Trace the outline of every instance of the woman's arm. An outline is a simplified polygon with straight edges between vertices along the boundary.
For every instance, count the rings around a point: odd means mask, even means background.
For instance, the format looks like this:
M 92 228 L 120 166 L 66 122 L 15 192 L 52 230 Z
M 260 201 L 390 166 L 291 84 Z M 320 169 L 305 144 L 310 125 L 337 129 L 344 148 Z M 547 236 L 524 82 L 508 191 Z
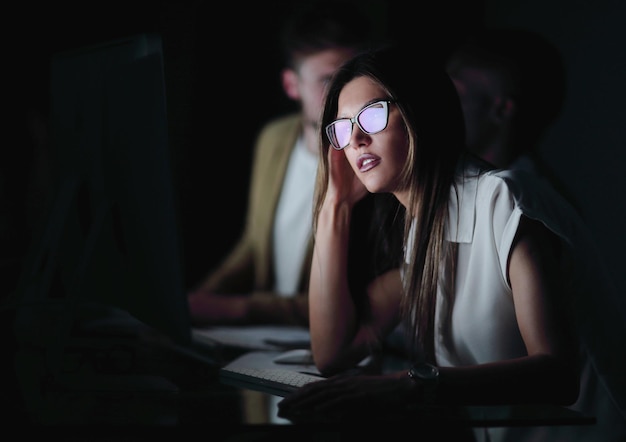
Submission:
M 319 214 L 312 261 L 309 290 L 309 315 L 312 351 L 316 365 L 322 373 L 332 370 L 335 361 L 351 347 L 357 331 L 356 310 L 350 294 L 347 273 L 348 245 L 352 207 L 346 203 L 336 203 L 327 197 Z
M 527 350 L 527 356 L 484 364 L 458 367 L 439 367 L 440 377 L 434 396 L 435 404 L 451 406 L 462 405 L 486 405 L 543 403 L 569 405 L 576 400 L 579 386 L 577 352 L 577 341 L 570 336 L 567 321 L 556 302 L 568 277 L 561 272 L 561 257 L 554 247 L 553 236 L 543 226 L 524 219 L 509 259 L 508 272 L 513 294 L 518 324 Z M 411 380 L 404 371 L 380 376 L 343 376 L 309 384 L 283 400 L 280 405 L 280 415 L 290 419 L 311 415 L 342 419 L 347 413 L 361 415 L 396 410 L 420 402 L 423 397 L 423 390 L 419 380 Z
M 309 292 L 309 306 L 312 349 L 316 364 L 321 373 L 330 374 L 352 367 L 368 355 L 371 348 L 376 346 L 397 323 L 402 285 L 398 268 L 391 270 L 377 277 L 368 285 L 366 294 L 367 300 L 364 304 L 369 311 L 358 313 L 349 288 L 347 272 L 349 228 L 352 210 L 345 204 L 333 204 L 328 198 L 320 211 L 312 264 Z
M 398 270 L 392 271 L 378 277 L 369 283 L 365 293 L 351 293 L 348 272 L 350 228 L 354 208 L 367 194 L 367 190 L 354 174 L 343 152 L 330 149 L 328 153 L 329 165 L 329 180 L 324 199 L 317 215 L 314 247 L 309 285 L 309 317 L 313 356 L 318 369 L 324 374 L 331 374 L 353 367 L 369 354 L 370 347 L 376 344 L 382 334 L 389 331 L 395 326 L 401 286 Z M 357 310 L 354 296 L 368 298 L 362 303 L 367 311 Z M 359 217 L 359 222 L 376 222 L 368 216 Z M 362 277 L 367 278 L 365 269 Z
M 476 366 L 440 368 L 441 380 L 438 395 L 440 400 L 446 403 L 482 403 L 486 404 L 511 403 L 547 403 L 570 404 L 577 398 L 578 390 L 577 340 L 570 334 L 566 310 L 559 302 L 570 278 L 562 273 L 560 249 L 553 234 L 538 222 L 523 218 L 509 259 L 508 275 L 513 295 L 517 321 L 527 352 L 525 357 Z

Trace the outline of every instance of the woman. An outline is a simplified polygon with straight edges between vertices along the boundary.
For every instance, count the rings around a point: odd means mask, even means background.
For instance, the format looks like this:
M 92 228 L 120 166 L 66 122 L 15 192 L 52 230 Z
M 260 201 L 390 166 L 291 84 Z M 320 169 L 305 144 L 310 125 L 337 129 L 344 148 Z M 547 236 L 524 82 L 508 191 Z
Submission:
M 372 375 L 338 376 L 308 385 L 281 402 L 279 414 L 294 421 L 313 412 L 323 419 L 386 415 L 420 404 L 464 406 L 469 405 L 562 404 L 581 410 L 597 418 L 597 425 L 573 427 L 511 428 L 475 429 L 476 440 L 504 440 L 509 436 L 539 440 L 541 431 L 546 440 L 621 440 L 626 435 L 623 406 L 605 385 L 618 383 L 622 373 L 603 357 L 590 353 L 591 342 L 610 334 L 596 328 L 586 297 L 579 294 L 586 288 L 603 289 L 597 285 L 601 275 L 579 270 L 577 258 L 589 252 L 573 213 L 554 192 L 521 173 L 496 170 L 465 151 L 462 115 L 455 89 L 448 76 L 425 61 L 418 70 L 406 69 L 406 53 L 401 47 L 392 47 L 358 56 L 344 65 L 330 84 L 323 115 L 321 141 L 322 153 L 319 167 L 314 216 L 315 242 L 309 291 L 312 349 L 317 368 L 326 375 L 341 373 L 380 349 L 385 339 L 400 323 L 404 328 L 413 365 L 411 369 Z M 362 293 L 354 293 L 345 275 L 350 261 L 347 249 L 353 207 L 368 193 L 391 193 L 403 206 L 404 232 L 404 265 L 377 276 Z M 594 306 L 604 306 L 610 295 L 594 298 Z M 623 316 L 613 308 L 618 328 L 622 328 Z M 588 269 L 595 261 L 591 259 L 582 268 Z

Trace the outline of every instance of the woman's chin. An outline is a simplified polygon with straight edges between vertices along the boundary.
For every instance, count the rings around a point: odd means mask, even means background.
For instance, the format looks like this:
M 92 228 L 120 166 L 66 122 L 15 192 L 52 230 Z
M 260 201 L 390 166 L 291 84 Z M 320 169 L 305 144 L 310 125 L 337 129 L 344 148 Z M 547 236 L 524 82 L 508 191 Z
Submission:
M 369 193 L 386 193 L 390 192 L 390 189 L 386 186 L 382 185 L 380 182 L 376 182 L 373 181 L 369 182 L 364 183 L 364 184 L 366 188 Z

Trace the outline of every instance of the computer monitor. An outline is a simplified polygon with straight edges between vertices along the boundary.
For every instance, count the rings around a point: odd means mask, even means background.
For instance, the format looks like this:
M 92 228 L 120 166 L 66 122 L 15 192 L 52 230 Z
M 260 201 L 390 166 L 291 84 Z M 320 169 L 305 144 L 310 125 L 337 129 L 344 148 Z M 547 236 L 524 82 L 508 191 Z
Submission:
M 51 150 L 57 172 L 57 197 L 41 235 L 34 244 L 18 287 L 21 313 L 16 323 L 17 329 L 23 331 L 42 321 L 33 317 L 55 308 L 63 312 L 64 324 L 69 324 L 77 318 L 94 316 L 109 309 L 126 313 L 183 345 L 190 342 L 190 324 L 184 296 L 183 269 L 177 204 L 168 138 L 168 125 L 162 42 L 160 35 L 140 34 L 92 46 L 54 54 L 51 59 L 50 96 Z M 55 326 L 43 320 L 41 335 Z

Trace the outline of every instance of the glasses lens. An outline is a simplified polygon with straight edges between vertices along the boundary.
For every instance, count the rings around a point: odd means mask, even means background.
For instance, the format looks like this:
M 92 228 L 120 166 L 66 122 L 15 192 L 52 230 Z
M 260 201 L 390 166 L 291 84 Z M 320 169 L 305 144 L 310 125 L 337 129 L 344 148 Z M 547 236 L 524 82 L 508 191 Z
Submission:
M 358 116 L 358 122 L 365 133 L 372 134 L 382 131 L 386 127 L 388 114 L 387 107 L 387 102 L 382 102 L 375 103 L 369 107 L 365 108 Z
M 356 120 L 362 131 L 368 134 L 374 134 L 379 132 L 386 128 L 388 121 L 388 101 L 380 101 L 369 106 L 360 111 L 356 116 Z M 330 141 L 334 148 L 339 150 L 344 148 L 349 145 L 353 126 L 353 119 L 343 118 L 330 123 L 326 128 L 326 133 Z
M 340 149 L 344 148 L 349 144 L 351 135 L 352 127 L 352 122 L 348 119 L 341 119 L 337 120 L 328 126 L 327 133 L 329 139 L 335 148 Z

